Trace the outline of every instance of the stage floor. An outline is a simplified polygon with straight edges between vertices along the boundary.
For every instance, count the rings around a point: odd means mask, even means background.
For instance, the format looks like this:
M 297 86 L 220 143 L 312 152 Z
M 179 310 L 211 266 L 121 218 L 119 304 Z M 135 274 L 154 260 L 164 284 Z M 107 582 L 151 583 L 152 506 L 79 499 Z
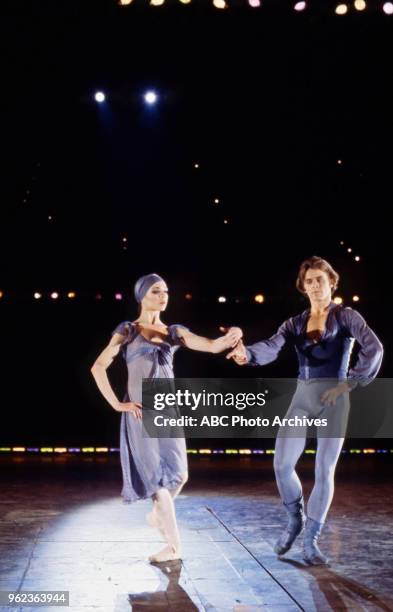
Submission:
M 124 504 L 119 496 L 121 486 L 119 456 L 1 456 L 0 545 L 0 590 L 69 590 L 71 610 L 109 612 L 171 610 L 182 612 L 190 610 L 231 610 L 239 611 L 270 610 L 275 612 L 349 610 L 393 610 L 393 497 L 391 456 L 342 456 L 338 467 L 336 493 L 320 545 L 331 560 L 330 567 L 309 567 L 302 561 L 300 543 L 279 560 L 273 551 L 273 546 L 285 522 L 272 471 L 272 456 L 250 457 L 190 457 L 190 479 L 176 503 L 184 553 L 182 561 L 152 566 L 146 557 L 162 547 L 162 539 L 144 522 L 151 505 L 150 500 Z M 308 495 L 312 484 L 313 456 L 306 456 L 300 462 L 299 471 Z M 32 608 L 25 606 L 19 610 L 66 609 L 56 607 Z

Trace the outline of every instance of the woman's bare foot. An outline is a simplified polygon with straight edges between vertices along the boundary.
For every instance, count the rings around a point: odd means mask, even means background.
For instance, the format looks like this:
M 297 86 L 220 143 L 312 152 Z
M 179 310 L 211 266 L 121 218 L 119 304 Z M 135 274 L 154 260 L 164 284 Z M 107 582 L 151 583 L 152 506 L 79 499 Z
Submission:
M 155 510 L 154 510 L 146 515 L 146 520 L 149 525 L 154 528 L 158 530 L 164 539 L 166 539 L 165 532 L 164 528 Z
M 161 550 L 153 555 L 149 556 L 149 562 L 153 563 L 157 563 L 161 562 L 170 561 L 181 559 L 181 551 L 175 549 L 174 545 L 167 545 Z

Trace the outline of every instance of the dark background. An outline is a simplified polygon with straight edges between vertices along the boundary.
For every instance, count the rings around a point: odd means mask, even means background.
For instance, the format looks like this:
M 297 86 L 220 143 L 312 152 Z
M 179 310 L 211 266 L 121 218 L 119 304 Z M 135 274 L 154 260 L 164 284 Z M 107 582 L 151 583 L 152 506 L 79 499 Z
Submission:
M 392 148 L 392 50 L 393 18 L 383 14 L 376 2 L 365 12 L 338 17 L 328 1 L 297 15 L 289 2 L 276 2 L 254 11 L 239 1 L 223 12 L 196 0 L 189 7 L 172 3 L 156 9 L 141 2 L 122 8 L 111 2 L 2 3 L 0 27 L 1 77 L 1 236 L 0 305 L 2 394 L 0 444 L 118 444 L 119 417 L 101 397 L 88 370 L 118 322 L 137 317 L 131 289 L 137 277 L 153 271 L 163 275 L 170 287 L 170 305 L 163 318 L 166 323 L 180 322 L 200 334 L 217 336 L 219 324 L 241 325 L 248 343 L 271 335 L 283 320 L 308 306 L 293 284 L 301 261 L 314 253 L 328 259 L 341 275 L 338 293 L 349 306 L 355 293 L 362 298 L 356 306 L 383 341 L 386 351 L 381 376 L 392 376 L 392 338 L 390 320 L 391 248 L 390 223 Z M 181 350 L 176 354 L 176 376 L 244 376 L 243 371 L 219 357 Z M 296 376 L 296 359 L 285 351 L 281 360 L 258 371 L 259 376 Z M 109 374 L 121 396 L 126 374 L 120 358 Z M 155 108 L 145 106 L 142 95 L 151 87 L 161 96 Z M 108 100 L 100 107 L 92 97 L 96 90 L 104 90 Z M 254 304 L 253 295 L 263 292 L 265 304 Z M 55 289 L 61 296 L 56 302 L 48 297 Z M 123 302 L 113 299 L 117 290 L 124 294 Z M 226 305 L 216 302 L 219 295 L 228 296 Z M 33 300 L 34 291 L 43 292 L 42 300 Z M 77 294 L 73 301 L 65 296 L 70 290 Z

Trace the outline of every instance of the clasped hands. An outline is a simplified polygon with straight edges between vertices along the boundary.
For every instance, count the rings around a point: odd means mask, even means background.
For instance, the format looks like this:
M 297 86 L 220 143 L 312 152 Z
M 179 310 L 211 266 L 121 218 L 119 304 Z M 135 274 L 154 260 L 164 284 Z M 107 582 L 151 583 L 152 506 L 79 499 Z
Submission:
M 229 331 L 236 330 L 238 338 L 236 344 L 233 346 L 231 351 L 226 354 L 226 359 L 232 359 L 239 365 L 245 365 L 248 361 L 246 350 L 242 340 L 243 334 L 241 328 L 230 328 Z M 329 406 L 336 405 L 336 400 L 343 394 L 350 391 L 350 388 L 346 382 L 340 382 L 339 384 L 324 391 L 320 398 L 321 403 Z M 219 328 L 223 331 L 227 330 L 224 328 Z

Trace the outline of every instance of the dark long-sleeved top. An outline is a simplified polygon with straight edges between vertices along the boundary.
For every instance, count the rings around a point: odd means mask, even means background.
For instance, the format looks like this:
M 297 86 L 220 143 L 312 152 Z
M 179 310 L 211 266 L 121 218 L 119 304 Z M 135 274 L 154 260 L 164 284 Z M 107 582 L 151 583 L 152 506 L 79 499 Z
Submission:
M 358 384 L 365 385 L 376 377 L 381 365 L 383 354 L 383 347 L 377 336 L 370 328 L 360 313 L 349 307 L 338 306 L 331 301 L 325 325 L 325 330 L 317 343 L 308 337 L 306 332 L 307 324 L 310 314 L 310 309 L 285 321 L 274 335 L 268 339 L 246 347 L 247 358 L 250 365 L 264 365 L 273 361 L 277 358 L 280 351 L 287 342 L 294 346 L 297 353 L 299 364 L 298 379 L 305 380 L 319 378 L 337 378 L 341 380 L 346 380 L 352 388 Z M 360 344 L 360 350 L 355 364 L 348 370 L 351 353 L 355 340 Z

